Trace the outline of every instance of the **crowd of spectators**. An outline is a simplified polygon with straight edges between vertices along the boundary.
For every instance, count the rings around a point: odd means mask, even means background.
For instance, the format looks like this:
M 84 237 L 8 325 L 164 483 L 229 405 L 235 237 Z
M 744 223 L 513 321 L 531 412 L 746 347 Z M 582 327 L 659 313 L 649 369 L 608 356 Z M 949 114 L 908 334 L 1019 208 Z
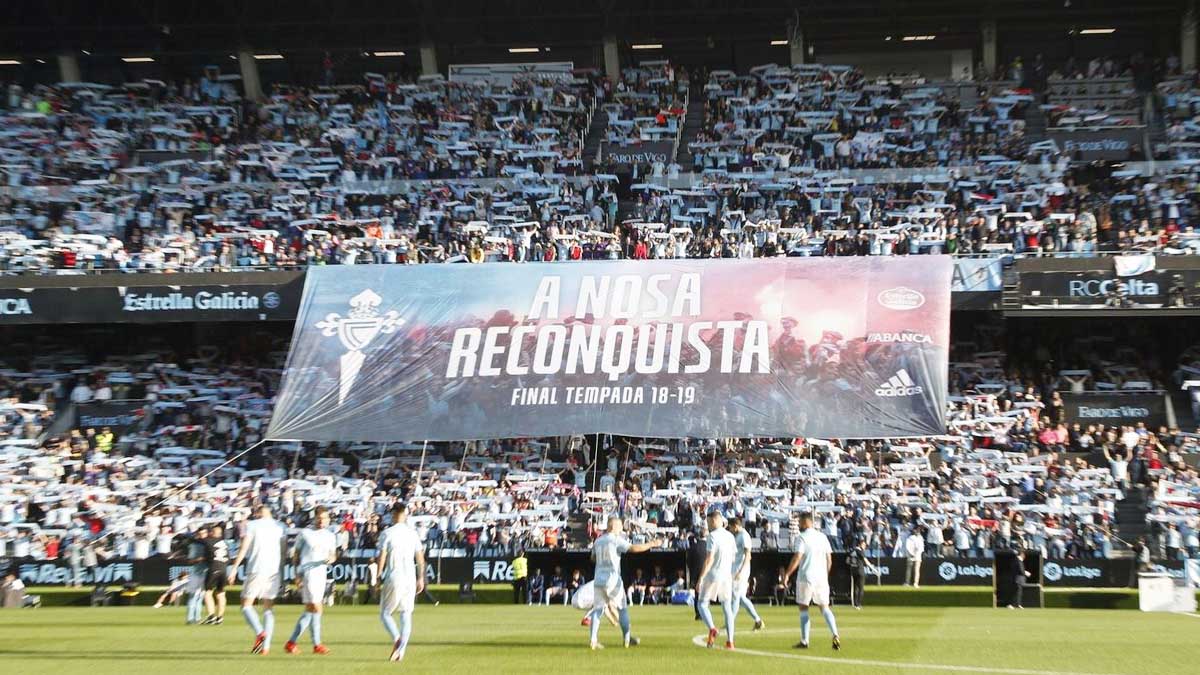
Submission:
M 863 541 L 870 556 L 907 556 L 902 545 L 913 533 L 922 537 L 925 556 L 990 556 L 994 550 L 1016 546 L 1037 549 L 1054 558 L 1108 557 L 1130 545 L 1115 533 L 1115 506 L 1129 489 L 1158 490 L 1163 481 L 1183 496 L 1200 489 L 1200 476 L 1183 461 L 1198 449 L 1197 436 L 1174 429 L 1081 425 L 1067 418 L 1057 389 L 1118 378 L 1117 387 L 1143 376 L 1137 368 L 1073 370 L 1036 384 L 998 354 L 967 343 L 956 350 L 973 352 L 953 365 L 947 437 L 845 441 L 835 439 L 665 440 L 594 437 L 482 441 L 459 443 L 328 444 L 260 442 L 280 373 L 279 364 L 223 358 L 215 348 L 179 363 L 161 349 L 90 365 L 76 354 L 57 353 L 44 359 L 67 367 L 2 371 L 5 427 L 0 445 L 0 556 L 80 560 L 85 556 L 133 558 L 172 554 L 178 535 L 204 524 L 221 523 L 235 537 L 254 502 L 266 501 L 287 524 L 302 525 L 316 504 L 334 509 L 344 550 L 370 550 L 389 500 L 404 498 L 433 555 L 510 555 L 520 548 L 579 548 L 599 533 L 603 517 L 617 512 L 630 520 L 633 539 L 665 538 L 671 548 L 685 550 L 711 507 L 740 516 L 762 550 L 789 550 L 799 512 L 812 511 L 838 551 Z M 133 399 L 132 418 L 114 427 L 55 426 L 63 401 L 79 404 Z M 1200 526 L 1194 513 L 1162 504 L 1152 515 L 1154 523 L 1174 524 L 1182 542 L 1193 540 Z
M 590 73 L 569 80 L 517 79 L 510 87 L 429 79 L 407 84 L 373 75 L 362 85 L 310 89 L 283 88 L 264 105 L 226 99 L 227 88 L 204 82 L 176 87 L 155 82 L 115 89 L 83 84 L 10 92 L 0 147 L 7 187 L 0 189 L 0 268 L 12 272 L 106 269 L 131 271 L 458 261 L 945 253 L 979 255 L 1044 253 L 1090 255 L 1098 251 L 1193 252 L 1196 176 L 1190 163 L 1172 164 L 1154 174 L 1074 165 L 1054 143 L 1024 143 L 1017 114 L 1031 102 L 1022 89 L 994 92 L 968 111 L 938 87 L 899 88 L 895 83 L 870 83 L 855 69 L 835 66 L 761 67 L 744 76 L 714 70 L 701 90 L 684 70 L 660 62 L 630 69 L 614 89 Z M 707 120 L 692 151 L 699 174 L 681 187 L 655 169 L 632 186 L 612 173 L 590 173 L 581 154 L 589 118 L 599 113 L 613 143 L 676 135 L 690 90 L 703 99 Z M 1193 96 L 1185 86 L 1166 101 L 1178 114 L 1167 135 L 1186 155 Z M 924 167 L 901 175 L 858 175 L 861 167 Z
M 901 92 L 847 67 L 759 68 L 744 76 L 715 70 L 704 85 L 705 127 L 692 151 L 700 177 L 682 189 L 654 180 L 625 187 L 609 174 L 588 175 L 581 152 L 592 110 L 604 112 L 608 141 L 649 140 L 679 131 L 690 81 L 662 63 L 633 70 L 611 91 L 589 75 L 571 80 L 524 79 L 505 87 L 426 80 L 410 84 L 375 76 L 359 87 L 281 90 L 263 106 L 227 99 L 226 89 L 209 81 L 177 88 L 154 82 L 116 89 L 87 85 L 9 92 L 0 146 L 7 186 L 0 197 L 0 264 L 9 271 L 72 270 L 171 271 L 305 265 L 804 255 L 1008 254 L 1122 251 L 1194 252 L 1197 177 L 1187 166 L 1146 177 L 1135 171 L 1073 168 L 1058 149 L 1025 143 L 1020 112 L 1032 99 L 1016 90 L 986 97 L 968 111 L 934 87 Z M 1115 506 L 1131 488 L 1158 495 L 1151 515 L 1161 556 L 1196 554 L 1197 518 L 1191 507 L 1200 479 L 1183 457 L 1197 450 L 1197 437 L 1177 430 L 1085 425 L 1066 419 L 1059 391 L 1105 383 L 1117 387 L 1156 379 L 1160 370 L 1102 355 L 1071 370 L 1029 372 L 982 345 L 964 348 L 951 373 L 950 435 L 928 439 L 841 441 L 836 439 L 684 440 L 567 438 L 457 443 L 336 444 L 260 443 L 280 374 L 280 343 L 237 359 L 213 349 L 183 361 L 165 349 L 98 362 L 48 350 L 36 363 L 0 370 L 0 557 L 66 558 L 80 568 L 99 558 L 171 555 L 181 535 L 204 523 L 221 523 L 235 537 L 254 502 L 265 500 L 286 523 L 299 526 L 318 503 L 334 508 L 344 550 L 370 550 L 389 501 L 404 498 L 432 552 L 509 554 L 518 549 L 582 546 L 606 513 L 626 515 L 635 540 L 663 537 L 683 550 L 712 506 L 741 517 L 760 548 L 789 549 L 799 511 L 813 511 L 838 550 L 865 541 L 869 555 L 912 555 L 904 543 L 919 535 L 927 555 L 989 556 L 996 548 L 1033 547 L 1052 557 L 1109 557 L 1122 543 L 1114 531 Z M 134 421 L 117 428 L 60 424 L 66 404 L 139 399 Z M 928 167 L 927 175 L 877 180 L 850 169 Z M 1187 93 L 1178 92 L 1174 107 L 1192 105 Z M 139 151 L 178 154 L 162 162 Z

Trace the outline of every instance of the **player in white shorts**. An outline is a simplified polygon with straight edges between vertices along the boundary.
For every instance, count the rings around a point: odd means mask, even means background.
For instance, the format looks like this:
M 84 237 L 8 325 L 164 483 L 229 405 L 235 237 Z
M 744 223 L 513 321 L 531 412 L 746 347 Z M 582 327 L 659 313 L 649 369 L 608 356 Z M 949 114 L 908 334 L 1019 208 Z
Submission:
M 268 655 L 275 622 L 273 606 L 280 589 L 282 553 L 285 535 L 284 527 L 273 518 L 269 506 L 261 505 L 255 511 L 255 518 L 247 522 L 239 545 L 237 557 L 228 570 L 230 584 L 235 580 L 237 568 L 245 561 L 246 571 L 241 594 L 241 612 L 256 635 L 251 653 Z M 261 622 L 254 607 L 257 600 L 262 600 L 264 610 Z
M 394 642 L 390 661 L 400 661 L 404 657 L 411 633 L 413 613 L 416 595 L 424 589 L 425 577 L 425 561 L 422 541 L 416 530 L 407 523 L 408 512 L 405 504 L 397 503 L 392 510 L 392 525 L 381 533 L 378 546 L 379 551 L 378 568 L 381 572 L 382 584 L 380 619 Z M 399 626 L 392 615 L 399 611 Z
M 706 538 L 706 557 L 700 576 L 697 598 L 698 610 L 708 630 L 706 645 L 710 648 L 714 646 L 718 633 L 709 606 L 712 601 L 720 602 L 724 616 L 727 636 L 726 649 L 734 650 L 734 640 L 736 601 L 734 590 L 733 565 L 736 554 L 736 542 L 734 537 L 725 527 L 724 517 L 716 510 L 709 512 L 707 519 L 709 532 Z
M 624 645 L 628 647 L 634 644 L 627 604 L 627 599 L 621 575 L 621 556 L 627 552 L 639 553 L 663 546 L 661 539 L 641 544 L 632 544 L 622 535 L 623 527 L 621 519 L 611 515 L 608 520 L 607 532 L 594 542 L 591 555 L 595 565 L 593 606 L 590 618 L 590 649 L 602 649 L 598 639 L 600 620 L 607 606 L 617 610 Z
M 833 635 L 832 646 L 835 651 L 841 647 L 835 618 L 829 605 L 830 593 L 828 575 L 832 565 L 832 549 L 827 537 L 813 526 L 813 517 L 809 512 L 800 516 L 801 533 L 796 544 L 796 551 L 785 574 L 785 583 L 792 573 L 796 572 L 796 598 L 801 610 L 801 640 L 794 647 L 804 649 L 809 647 L 810 628 L 809 605 L 814 604 L 818 606 L 827 625 Z
M 735 601 L 734 606 L 735 616 L 740 606 L 745 607 L 755 622 L 753 630 L 757 632 L 764 628 L 765 624 L 758 613 L 748 594 L 751 571 L 752 543 L 749 534 L 742 526 L 741 518 L 735 516 L 728 519 L 728 529 L 734 535 L 736 547 L 736 553 L 733 566 L 734 572 L 734 585 Z
M 578 609 L 586 611 L 581 621 L 581 626 L 590 627 L 594 602 L 594 581 L 589 581 L 575 591 L 571 599 L 571 604 Z M 610 605 L 605 605 L 603 614 L 610 624 L 617 628 L 620 624 L 617 613 Z M 631 639 L 636 641 L 636 637 Z
M 285 645 L 285 651 L 290 654 L 300 653 L 297 641 L 306 629 L 310 629 L 313 643 L 313 653 L 322 655 L 330 653 L 321 640 L 323 606 L 327 584 L 327 567 L 336 561 L 337 544 L 336 537 L 329 527 L 331 520 L 326 507 L 319 507 L 314 510 L 311 526 L 301 531 L 297 541 L 295 556 L 298 560 L 297 574 L 299 578 L 302 600 L 305 604 L 305 611 L 300 617 L 289 640 Z

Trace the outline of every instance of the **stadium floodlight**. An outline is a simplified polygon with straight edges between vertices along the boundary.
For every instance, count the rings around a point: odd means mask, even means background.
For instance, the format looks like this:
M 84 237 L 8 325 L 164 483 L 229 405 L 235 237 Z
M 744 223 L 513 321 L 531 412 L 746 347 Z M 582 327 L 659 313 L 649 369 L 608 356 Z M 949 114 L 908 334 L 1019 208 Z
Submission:
M 660 43 L 646 43 L 642 44 L 634 44 L 630 47 L 635 50 L 651 50 L 662 49 L 663 45 Z
M 156 60 L 152 57 L 122 57 L 122 61 L 126 63 L 151 63 Z
M 1108 35 L 1116 32 L 1116 28 L 1089 28 L 1078 31 L 1082 35 Z
M 517 54 L 524 53 L 538 53 L 541 49 L 537 47 L 515 47 L 513 48 L 509 48 L 507 52 Z
M 776 40 L 771 40 L 770 43 L 771 46 L 784 46 L 788 44 L 788 40 L 784 39 L 780 39 Z
M 373 52 L 373 56 L 378 57 L 402 57 L 407 54 L 403 51 L 377 51 Z
M 256 60 L 280 60 L 284 59 L 284 55 L 275 53 L 277 54 L 254 54 L 253 57 Z
M 902 37 L 902 41 L 931 41 L 936 39 L 936 35 L 907 35 Z
M 0 65 L 21 65 L 21 61 L 13 59 L 0 59 Z

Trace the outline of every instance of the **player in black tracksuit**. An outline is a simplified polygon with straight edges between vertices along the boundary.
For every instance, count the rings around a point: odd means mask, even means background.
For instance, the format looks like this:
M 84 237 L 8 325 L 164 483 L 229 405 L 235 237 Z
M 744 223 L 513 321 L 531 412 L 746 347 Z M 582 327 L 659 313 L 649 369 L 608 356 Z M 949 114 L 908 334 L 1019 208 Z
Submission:
M 849 569 L 852 586 L 851 593 L 852 605 L 857 609 L 862 609 L 863 593 L 866 581 L 867 562 L 865 549 L 866 545 L 865 540 L 860 540 L 847 554 L 846 562 Z
M 207 572 L 204 582 L 205 595 L 204 601 L 208 616 L 203 623 L 212 625 L 223 623 L 226 606 L 226 590 L 229 555 L 228 543 L 224 537 L 223 528 L 219 525 L 214 525 L 209 530 L 208 536 L 196 541 L 203 546 L 203 554 Z
M 689 544 L 687 554 L 687 561 L 692 587 L 696 591 L 695 595 L 696 599 L 694 603 L 695 620 L 700 620 L 699 605 L 700 599 L 698 586 L 707 554 L 705 539 L 692 532 L 689 536 Z

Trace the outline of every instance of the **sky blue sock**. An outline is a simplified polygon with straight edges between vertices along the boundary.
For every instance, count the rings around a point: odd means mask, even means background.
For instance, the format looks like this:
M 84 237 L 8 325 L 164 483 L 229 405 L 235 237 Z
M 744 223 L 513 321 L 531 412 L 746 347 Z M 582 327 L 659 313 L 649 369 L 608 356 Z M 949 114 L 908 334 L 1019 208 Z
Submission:
M 187 609 L 187 620 L 190 622 L 197 622 L 201 620 L 203 608 L 203 592 L 198 592 L 192 594 L 189 598 Z
M 314 646 L 322 644 L 321 630 L 322 628 L 322 613 L 313 613 L 310 626 L 312 638 Z
M 703 601 L 699 601 L 699 613 L 707 629 L 711 630 L 715 628 L 715 626 L 708 603 Z
M 393 643 L 400 639 L 400 631 L 396 624 L 392 614 L 385 610 L 381 610 L 380 617 L 385 628 L 389 634 Z
M 822 608 L 822 615 L 832 634 L 836 637 L 839 635 L 835 619 L 831 607 L 826 606 Z
M 726 625 L 727 638 L 728 642 L 733 643 L 734 639 L 736 616 L 736 608 L 738 605 L 737 601 L 729 600 L 722 603 L 722 609 Z
M 619 622 L 622 632 L 623 639 L 631 634 L 631 623 L 628 608 L 624 607 L 619 610 Z
M 806 644 L 809 642 L 811 624 L 810 619 L 808 607 L 806 607 L 801 610 L 801 618 L 802 642 Z
M 289 642 L 294 643 L 298 642 L 301 636 L 312 620 L 313 615 L 306 611 L 299 618 L 289 639 Z
M 762 620 L 757 611 L 755 606 L 747 595 L 741 596 L 739 604 L 745 608 L 756 623 Z
M 400 619 L 399 623 L 401 647 L 405 648 L 409 642 L 412 626 L 412 611 L 402 611 L 399 613 Z
M 256 636 L 263 633 L 263 627 L 255 610 L 252 606 L 243 606 L 241 610 L 242 614 Z
M 603 617 L 603 608 L 594 608 L 590 615 L 591 622 L 590 625 L 590 642 L 595 644 L 598 640 L 598 635 L 601 621 Z
M 266 635 L 264 643 L 264 648 L 268 648 L 274 631 L 275 619 L 273 609 L 264 609 L 263 616 L 263 630 Z

